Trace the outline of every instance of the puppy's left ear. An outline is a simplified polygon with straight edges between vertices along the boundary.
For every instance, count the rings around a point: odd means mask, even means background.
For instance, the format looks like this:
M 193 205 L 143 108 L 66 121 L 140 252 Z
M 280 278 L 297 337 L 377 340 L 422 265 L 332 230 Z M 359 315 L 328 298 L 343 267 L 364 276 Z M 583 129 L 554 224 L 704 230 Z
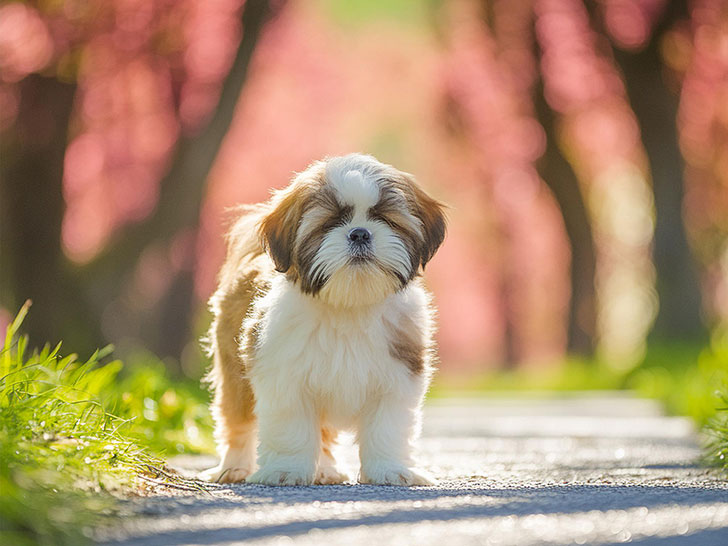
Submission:
M 423 232 L 424 240 L 421 252 L 420 262 L 423 269 L 433 256 L 444 240 L 446 230 L 445 205 L 429 196 L 414 180 L 410 179 L 411 187 L 414 194 L 414 212 L 416 217 L 419 218 L 423 225 Z

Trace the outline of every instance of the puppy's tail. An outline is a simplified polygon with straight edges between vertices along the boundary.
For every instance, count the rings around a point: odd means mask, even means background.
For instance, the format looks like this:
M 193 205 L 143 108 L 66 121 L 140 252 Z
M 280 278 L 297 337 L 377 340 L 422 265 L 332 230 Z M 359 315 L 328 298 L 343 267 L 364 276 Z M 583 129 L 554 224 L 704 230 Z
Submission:
M 231 208 L 226 211 L 229 215 L 229 220 L 226 227 L 227 255 L 227 260 L 234 258 L 240 258 L 252 254 L 258 255 L 264 251 L 258 233 L 258 226 L 262 218 L 268 209 L 267 204 L 243 204 Z
M 265 253 L 258 232 L 258 226 L 262 217 L 267 211 L 266 205 L 245 205 L 233 208 L 227 234 L 227 255 L 219 273 L 217 289 L 209 300 L 210 309 L 215 317 L 207 336 L 201 339 L 202 344 L 208 354 L 224 354 L 227 359 L 237 359 L 237 342 L 243 320 L 250 307 L 253 300 L 269 281 L 274 269 L 273 263 Z M 220 371 L 216 365 L 207 376 L 207 381 L 215 384 Z

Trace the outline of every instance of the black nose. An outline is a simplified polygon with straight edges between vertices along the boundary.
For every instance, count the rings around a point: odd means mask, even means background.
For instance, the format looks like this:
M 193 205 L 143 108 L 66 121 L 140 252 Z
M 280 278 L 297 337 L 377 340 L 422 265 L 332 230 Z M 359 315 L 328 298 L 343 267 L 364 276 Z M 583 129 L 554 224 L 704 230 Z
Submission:
M 371 240 L 372 236 L 371 232 L 367 229 L 359 227 L 351 230 L 348 234 L 348 239 L 353 243 L 358 243 L 360 244 L 369 242 Z

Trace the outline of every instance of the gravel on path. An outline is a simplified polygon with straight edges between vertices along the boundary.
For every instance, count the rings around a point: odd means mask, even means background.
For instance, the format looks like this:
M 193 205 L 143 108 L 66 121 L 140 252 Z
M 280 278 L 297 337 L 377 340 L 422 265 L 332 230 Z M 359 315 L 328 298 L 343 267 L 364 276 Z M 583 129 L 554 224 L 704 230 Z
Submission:
M 598 393 L 556 398 L 536 397 L 433 400 L 426 406 L 423 435 L 419 443 L 419 460 L 438 480 L 437 486 L 412 488 L 359 485 L 276 487 L 240 484 L 215 486 L 209 493 L 162 496 L 127 501 L 131 517 L 98 532 L 98 542 L 130 546 L 228 545 L 244 543 L 265 545 L 280 544 L 414 545 L 433 546 L 467 545 L 610 544 L 728 546 L 728 483 L 721 475 L 700 465 L 701 454 L 693 425 L 687 418 L 663 416 L 658 404 L 623 393 Z M 172 465 L 190 474 L 215 463 L 214 458 L 200 456 L 174 458 Z M 339 446 L 341 466 L 355 479 L 358 460 L 351 444 Z

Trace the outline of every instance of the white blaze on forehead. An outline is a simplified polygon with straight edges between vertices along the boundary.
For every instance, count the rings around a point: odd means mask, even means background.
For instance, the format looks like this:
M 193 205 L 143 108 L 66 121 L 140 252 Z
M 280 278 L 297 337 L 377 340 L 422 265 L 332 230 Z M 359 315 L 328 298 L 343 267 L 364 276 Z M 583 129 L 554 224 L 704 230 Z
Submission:
M 355 209 L 365 211 L 376 204 L 379 198 L 379 188 L 375 180 L 364 175 L 359 170 L 350 170 L 340 175 L 336 174 L 330 177 L 330 183 L 338 192 L 341 202 L 345 204 L 354 206 Z

